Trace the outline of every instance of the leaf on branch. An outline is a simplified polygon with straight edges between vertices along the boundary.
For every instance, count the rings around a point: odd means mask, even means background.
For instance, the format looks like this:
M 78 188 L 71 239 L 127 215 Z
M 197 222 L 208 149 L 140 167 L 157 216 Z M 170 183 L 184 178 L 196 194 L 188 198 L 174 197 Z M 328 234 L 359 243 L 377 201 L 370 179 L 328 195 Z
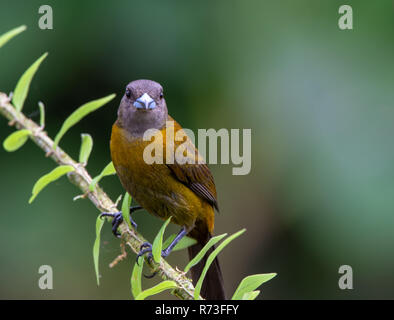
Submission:
M 92 137 L 88 134 L 81 134 L 81 141 L 82 139 L 79 157 L 79 163 L 86 165 L 87 163 L 92 150 L 93 145 L 93 141 Z
M 184 270 L 186 272 L 187 272 L 191 269 L 190 268 L 199 263 L 209 249 L 218 242 L 226 236 L 227 236 L 227 233 L 220 235 L 211 238 L 208 242 L 201 250 L 187 265 Z
M 39 102 L 38 103 L 40 114 L 40 127 L 43 128 L 45 127 L 45 109 L 44 105 L 41 101 Z
M 94 191 L 97 184 L 103 177 L 116 174 L 115 168 L 114 167 L 112 161 L 102 170 L 102 171 L 100 174 L 93 179 L 89 186 L 89 190 L 92 191 Z
M 122 194 L 120 194 L 115 202 L 115 206 L 116 208 L 118 204 L 122 198 Z
M 170 216 L 167 220 L 162 226 L 159 232 L 156 236 L 152 245 L 152 253 L 154 260 L 158 263 L 160 262 L 161 258 L 162 246 L 163 240 L 163 236 L 166 228 L 172 217 Z
M 143 291 L 134 299 L 137 300 L 143 300 L 148 297 L 162 292 L 166 290 L 177 288 L 177 286 L 175 282 L 174 281 L 166 280 L 149 289 Z
M 245 277 L 241 282 L 237 288 L 232 298 L 232 300 L 244 300 L 243 298 L 245 294 L 250 293 L 256 289 L 262 284 L 270 280 L 276 276 L 278 274 L 274 273 L 269 273 L 267 274 L 258 274 Z
M 185 236 L 180 240 L 172 250 L 172 251 L 176 251 L 184 249 L 189 247 L 197 243 L 197 240 L 194 239 L 187 236 Z M 167 248 L 169 246 L 176 236 L 176 234 L 172 234 L 171 236 L 167 238 L 163 244 L 163 248 Z
M 24 25 L 21 26 L 16 28 L 15 28 L 5 33 L 0 36 L 0 48 L 6 43 L 14 37 L 25 30 L 26 30 L 26 26 Z
M 32 132 L 31 131 L 26 129 L 22 129 L 12 133 L 4 140 L 3 145 L 4 149 L 9 152 L 12 152 L 17 150 L 24 145 L 24 144 L 27 140 L 29 136 Z
M 135 263 L 132 273 L 131 280 L 131 289 L 133 297 L 136 299 L 138 295 L 142 292 L 142 286 L 141 282 L 143 266 L 144 265 L 143 261 L 143 257 L 139 257 L 138 259 L 138 263 Z
M 122 213 L 123 221 L 125 221 L 128 225 L 130 229 L 132 228 L 130 218 L 130 207 L 132 199 L 128 192 L 126 192 L 122 203 Z
M 41 57 L 34 62 L 23 74 L 19 80 L 14 91 L 13 97 L 12 100 L 14 107 L 15 105 L 16 110 L 21 111 L 29 90 L 30 84 L 35 74 L 43 60 L 45 59 L 48 54 L 49 53 L 44 53 Z
M 195 301 L 199 298 L 202 285 L 204 279 L 209 268 L 211 264 L 214 260 L 217 255 L 233 240 L 239 236 L 247 230 L 243 229 L 225 239 L 211 254 L 210 254 L 204 267 L 201 275 L 195 287 L 194 296 Z
M 98 287 L 99 285 L 99 256 L 100 244 L 100 240 L 101 230 L 105 221 L 105 219 L 102 219 L 99 214 L 96 220 L 96 238 L 93 247 L 93 257 L 95 270 L 97 282 Z
M 258 290 L 254 291 L 253 291 L 245 293 L 242 297 L 242 300 L 255 300 L 259 294 L 261 292 Z
M 114 98 L 116 94 L 112 94 L 106 97 L 92 101 L 91 101 L 81 106 L 70 115 L 64 122 L 60 130 L 56 136 L 53 145 L 53 149 L 55 149 L 66 132 L 83 118 L 90 113 L 96 110 L 104 105 Z
M 35 184 L 32 191 L 32 195 L 30 199 L 29 200 L 29 204 L 33 202 L 36 197 L 41 191 L 43 189 L 50 183 L 58 179 L 68 172 L 73 171 L 75 170 L 73 166 L 67 165 L 61 165 L 54 169 L 49 173 L 41 177 Z

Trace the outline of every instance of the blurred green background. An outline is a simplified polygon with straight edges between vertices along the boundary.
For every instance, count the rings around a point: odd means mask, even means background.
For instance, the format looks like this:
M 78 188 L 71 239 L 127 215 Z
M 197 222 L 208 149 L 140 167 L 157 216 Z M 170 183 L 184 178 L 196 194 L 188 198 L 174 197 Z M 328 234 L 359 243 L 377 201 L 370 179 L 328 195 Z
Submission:
M 133 1 L 45 1 L 53 10 L 54 30 L 39 30 L 38 25 L 40 1 L 0 0 L 0 34 L 25 23 L 29 29 L 0 49 L 0 91 L 10 92 L 25 69 L 44 52 L 50 52 L 34 79 L 23 111 L 38 121 L 37 102 L 41 100 L 46 104 L 48 134 L 53 137 L 66 117 L 82 103 L 113 93 L 117 94 L 116 99 L 78 124 L 62 139 L 61 146 L 75 158 L 79 155 L 80 133 L 91 133 L 95 146 L 87 169 L 94 177 L 110 161 L 109 138 L 119 101 L 128 82 L 140 78 L 154 79 L 163 85 L 170 114 L 186 128 L 252 128 L 252 170 L 248 176 L 232 176 L 231 165 L 211 165 L 218 191 L 221 213 L 217 215 L 215 233 L 232 233 L 245 227 L 248 231 L 224 250 L 220 256 L 227 291 L 230 296 L 243 276 L 256 273 L 277 272 L 279 276 L 261 287 L 263 299 L 323 299 L 394 298 L 394 173 L 393 126 L 394 76 L 394 7 L 392 1 Z M 7 153 L 0 147 L 0 299 L 130 299 L 130 277 L 135 254 L 111 270 L 107 265 L 119 254 L 119 241 L 112 237 L 109 224 L 104 225 L 100 256 L 101 286 L 96 286 L 92 255 L 97 211 L 88 200 L 71 201 L 80 192 L 64 178 L 49 186 L 28 206 L 28 202 L 34 182 L 56 166 L 33 143 L 29 142 L 15 153 Z M 152 241 L 162 222 L 144 212 L 134 215 L 141 232 Z M 343 4 L 353 5 L 354 31 L 341 31 L 338 27 L 338 7 Z M 345 264 L 353 266 L 355 289 L 342 291 L 338 287 L 338 267 Z M 54 290 L 40 290 L 38 268 L 45 264 L 52 265 L 54 273 Z M 114 200 L 123 192 L 117 176 L 103 179 L 101 184 Z M 185 252 L 175 252 L 168 259 L 171 264 L 184 267 L 187 260 Z M 0 141 L 12 132 L 5 119 L 0 117 Z M 155 285 L 156 279 L 143 282 L 145 287 Z

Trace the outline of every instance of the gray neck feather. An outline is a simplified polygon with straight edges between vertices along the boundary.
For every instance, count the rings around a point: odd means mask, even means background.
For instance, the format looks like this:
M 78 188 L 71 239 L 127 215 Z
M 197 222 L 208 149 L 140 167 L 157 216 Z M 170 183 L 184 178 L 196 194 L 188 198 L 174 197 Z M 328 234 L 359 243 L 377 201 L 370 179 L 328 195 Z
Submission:
M 124 108 L 120 107 L 118 113 L 117 125 L 126 130 L 133 136 L 142 137 L 148 129 L 156 129 L 160 130 L 165 126 L 168 116 L 168 112 L 165 105 L 159 108 L 154 110 L 144 111 L 138 110 L 134 108 Z

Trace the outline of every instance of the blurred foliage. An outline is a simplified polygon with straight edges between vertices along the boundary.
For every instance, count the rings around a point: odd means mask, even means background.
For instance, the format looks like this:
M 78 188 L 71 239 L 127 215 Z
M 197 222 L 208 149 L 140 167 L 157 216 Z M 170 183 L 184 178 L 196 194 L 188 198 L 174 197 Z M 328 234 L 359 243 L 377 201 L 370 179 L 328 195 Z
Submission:
M 227 292 L 234 292 L 241 279 L 250 274 L 275 271 L 280 275 L 263 287 L 262 298 L 394 298 L 393 258 L 394 240 L 394 191 L 393 108 L 394 9 L 392 1 L 344 1 L 283 0 L 209 1 L 119 1 L 115 3 L 91 1 L 46 1 L 53 9 L 55 30 L 39 30 L 38 23 L 40 1 L 0 0 L 0 34 L 24 23 L 29 29 L 0 49 L 0 91 L 11 92 L 20 76 L 44 50 L 50 53 L 35 77 L 24 105 L 24 112 L 39 121 L 38 101 L 42 100 L 46 107 L 46 130 L 53 138 L 67 116 L 81 104 L 112 92 L 118 94 L 115 99 L 77 124 L 62 140 L 62 145 L 74 158 L 78 157 L 81 132 L 89 133 L 95 142 L 88 166 L 89 171 L 94 177 L 110 162 L 109 139 L 119 100 L 127 83 L 138 78 L 154 79 L 162 84 L 171 115 L 186 128 L 252 128 L 252 170 L 248 176 L 232 176 L 230 165 L 211 165 L 217 187 L 221 212 L 216 217 L 215 233 L 233 232 L 245 227 L 249 231 L 220 256 Z M 130 278 L 135 255 L 111 269 L 106 266 L 120 253 L 119 242 L 112 236 L 110 226 L 106 224 L 102 230 L 100 256 L 100 288 L 96 284 L 91 251 L 95 236 L 95 222 L 98 212 L 87 200 L 72 201 L 79 191 L 64 179 L 58 180 L 29 206 L 28 201 L 34 182 L 54 165 L 30 141 L 22 149 L 11 154 L 0 149 L 1 182 L 0 267 L 0 298 L 128 299 L 130 295 Z M 140 231 L 152 241 L 162 222 L 144 212 L 133 215 Z M 354 16 L 354 31 L 340 31 L 337 26 L 339 5 L 352 4 Z M 338 267 L 344 264 L 352 265 L 354 272 L 354 291 L 338 290 Z M 54 290 L 40 290 L 38 286 L 38 268 L 46 263 L 54 269 Z M 104 178 L 101 183 L 114 200 L 124 192 L 116 176 Z M 187 255 L 175 252 L 168 258 L 172 265 L 185 265 Z M 3 141 L 13 130 L 0 118 L 0 137 Z M 152 287 L 157 280 L 144 280 L 143 287 Z M 168 229 L 176 233 L 177 226 L 169 225 Z

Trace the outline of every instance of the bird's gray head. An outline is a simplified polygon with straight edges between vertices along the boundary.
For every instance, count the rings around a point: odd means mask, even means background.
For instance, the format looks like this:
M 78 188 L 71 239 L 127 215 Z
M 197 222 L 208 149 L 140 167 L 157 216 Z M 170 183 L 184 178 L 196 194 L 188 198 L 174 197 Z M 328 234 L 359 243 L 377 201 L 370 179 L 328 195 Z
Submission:
M 127 85 L 126 89 L 118 110 L 118 117 L 117 124 L 131 133 L 137 135 L 143 135 L 146 130 L 153 128 L 160 129 L 164 126 L 168 116 L 167 106 L 163 94 L 163 88 L 159 83 L 149 80 L 135 80 Z

